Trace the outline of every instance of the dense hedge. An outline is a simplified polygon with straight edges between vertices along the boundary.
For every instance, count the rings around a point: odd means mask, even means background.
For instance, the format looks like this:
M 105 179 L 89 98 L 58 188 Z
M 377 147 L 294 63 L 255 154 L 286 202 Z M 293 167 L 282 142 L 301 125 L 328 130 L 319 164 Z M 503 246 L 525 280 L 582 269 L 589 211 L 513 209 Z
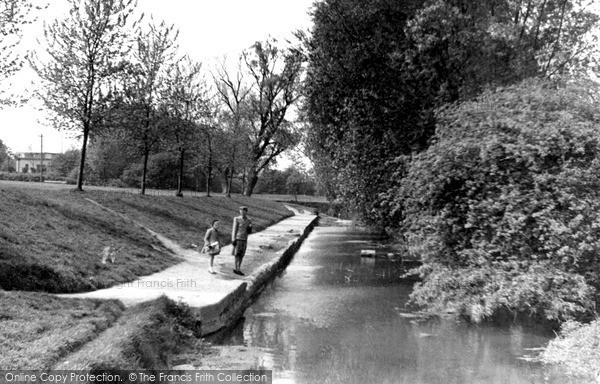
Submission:
M 418 243 L 423 257 L 423 282 L 417 285 L 412 297 L 414 302 L 436 312 L 449 310 L 479 321 L 502 310 L 543 316 L 547 319 L 562 321 L 592 314 L 600 285 L 600 175 L 600 115 L 594 102 L 597 89 L 573 84 L 565 86 L 529 81 L 520 85 L 489 92 L 472 101 L 439 110 L 436 139 L 429 149 L 413 158 L 401 187 L 396 191 L 401 200 L 406 233 L 413 244 Z
M 38 174 L 26 173 L 18 173 L 0 172 L 0 180 L 15 181 L 38 182 L 40 181 L 40 175 Z M 45 177 L 43 177 L 43 180 L 45 180 Z
M 0 172 L 0 180 L 15 181 L 35 182 L 39 182 L 40 178 L 39 174 L 31 173 L 26 173 L 4 172 Z M 42 176 L 43 181 L 65 181 L 66 178 L 51 172 L 47 173 L 44 173 L 43 178 Z

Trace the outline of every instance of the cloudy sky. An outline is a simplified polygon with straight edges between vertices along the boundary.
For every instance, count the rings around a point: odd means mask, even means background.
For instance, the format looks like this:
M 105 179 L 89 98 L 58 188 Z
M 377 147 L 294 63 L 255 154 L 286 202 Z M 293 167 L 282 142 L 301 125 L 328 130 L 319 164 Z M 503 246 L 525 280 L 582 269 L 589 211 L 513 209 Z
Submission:
M 223 55 L 234 56 L 256 41 L 266 39 L 269 35 L 279 38 L 290 37 L 293 30 L 310 28 L 310 17 L 308 13 L 314 0 L 138 0 L 138 10 L 146 14 L 146 22 L 151 14 L 157 22 L 162 20 L 175 25 L 180 31 L 179 40 L 180 52 L 188 55 L 207 64 Z M 78 145 L 77 141 L 71 138 L 69 133 L 61 133 L 46 123 L 44 113 L 37 111 L 34 104 L 20 108 L 0 109 L 0 138 L 13 152 L 40 151 L 40 135 L 43 134 L 44 152 L 61 152 Z M 28 49 L 36 49 L 36 37 L 40 34 L 43 21 L 59 17 L 66 11 L 65 0 L 52 0 L 36 24 L 29 29 L 22 42 Z M 25 70 L 13 80 L 10 87 L 16 91 L 28 85 L 32 75 L 30 71 Z

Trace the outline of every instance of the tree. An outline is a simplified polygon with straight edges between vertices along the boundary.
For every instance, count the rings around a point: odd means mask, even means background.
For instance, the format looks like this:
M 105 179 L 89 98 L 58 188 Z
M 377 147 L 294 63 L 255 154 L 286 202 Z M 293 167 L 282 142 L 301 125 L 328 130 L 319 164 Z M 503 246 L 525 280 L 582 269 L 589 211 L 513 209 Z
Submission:
M 14 168 L 13 162 L 14 162 L 9 148 L 4 144 L 2 140 L 0 140 L 0 171 L 9 171 Z
M 115 182 L 117 183 L 124 171 L 132 162 L 137 161 L 138 157 L 131 154 L 129 149 L 123 142 L 118 135 L 108 134 L 97 134 L 91 142 L 89 150 L 89 163 L 92 174 L 92 178 L 99 181 L 103 186 Z
M 586 36 L 598 22 L 598 16 L 587 10 L 589 0 L 547 0 L 480 2 L 467 2 L 460 0 L 431 0 L 417 12 L 408 25 L 407 32 L 412 45 L 411 61 L 421 69 L 425 63 L 429 68 L 427 76 L 438 85 L 440 101 L 453 101 L 474 96 L 489 86 L 513 84 L 525 78 L 536 76 L 547 77 L 568 73 L 571 68 L 577 67 L 580 60 L 590 53 L 595 41 L 592 36 Z
M 300 96 L 300 82 L 303 69 L 304 56 L 300 50 L 292 48 L 277 48 L 275 39 L 267 41 L 255 43 L 252 48 L 243 53 L 246 68 L 252 81 L 249 97 L 249 114 L 252 131 L 247 185 L 244 192 L 245 196 L 251 196 L 258 180 L 260 172 L 264 169 L 285 150 L 292 147 L 298 142 L 299 136 L 295 130 L 292 122 L 286 119 L 286 115 L 291 107 L 297 102 Z
M 287 193 L 286 186 L 286 182 L 288 174 L 283 171 L 276 169 L 267 169 L 263 171 L 255 189 L 256 193 L 265 194 L 278 194 L 282 195 Z
M 248 113 L 247 102 L 251 89 L 245 80 L 243 66 L 243 61 L 244 55 L 239 55 L 235 72 L 233 74 L 227 69 L 225 60 L 219 63 L 212 74 L 218 97 L 221 103 L 224 107 L 219 116 L 220 123 L 226 132 L 220 135 L 221 147 L 228 149 L 226 159 L 223 165 L 222 173 L 224 180 L 224 191 L 227 197 L 231 197 L 231 191 L 233 179 L 240 160 L 246 156 L 242 148 L 248 147 L 248 140 L 249 134 L 246 134 L 248 119 L 247 117 Z
M 67 177 L 73 169 L 77 168 L 78 162 L 81 156 L 79 150 L 75 149 L 68 149 L 65 153 L 57 155 L 52 161 L 50 169 L 50 172 L 63 177 Z
M 417 73 L 405 70 L 406 53 L 412 48 L 405 32 L 408 20 L 413 16 L 421 2 L 416 1 L 376 0 L 363 1 L 353 0 L 326 0 L 315 4 L 313 15 L 314 25 L 310 39 L 305 39 L 308 62 L 306 81 L 306 102 L 303 107 L 303 114 L 308 123 L 306 137 L 307 151 L 314 164 L 323 185 L 330 185 L 332 181 L 336 182 L 335 191 L 328 187 L 330 197 L 341 197 L 368 221 L 377 195 L 389 187 L 392 170 L 387 162 L 400 154 L 423 150 L 433 131 L 430 109 L 434 102 L 434 93 L 429 84 L 418 82 Z
M 202 63 L 194 63 L 189 58 L 185 58 L 171 67 L 168 77 L 170 81 L 165 87 L 162 97 L 165 113 L 168 117 L 167 128 L 172 144 L 179 155 L 177 196 L 182 196 L 182 185 L 184 173 L 184 161 L 186 152 L 200 147 L 197 143 L 202 143 L 208 154 L 206 187 L 208 197 L 210 192 L 213 158 L 213 128 L 210 123 L 213 108 L 209 102 L 206 84 L 201 72 Z
M 474 100 L 439 109 L 435 143 L 425 151 L 415 156 L 408 169 L 390 204 L 401 201 L 404 221 L 403 229 L 413 244 L 418 242 L 423 264 L 421 270 L 424 280 L 415 287 L 412 299 L 432 312 L 451 310 L 479 322 L 502 311 L 535 315 L 558 321 L 592 315 L 600 284 L 599 229 L 600 215 L 600 141 L 597 133 L 600 126 L 600 115 L 597 109 L 600 92 L 599 87 L 578 83 L 562 84 L 530 80 L 510 87 L 487 92 Z
M 44 92 L 37 92 L 45 105 L 57 115 L 56 127 L 64 127 L 60 122 L 64 122 L 66 129 L 81 131 L 82 143 L 77 189 L 82 191 L 86 153 L 89 137 L 102 123 L 104 116 L 104 97 L 110 81 L 118 71 L 118 64 L 124 57 L 128 49 L 126 25 L 135 5 L 134 0 L 69 0 L 70 14 L 63 20 L 56 20 L 45 28 L 46 51 L 47 55 L 43 61 L 35 54 L 29 62 L 43 81 L 45 88 Z
M 293 195 L 296 202 L 298 201 L 297 196 L 299 194 L 314 194 L 314 190 L 311 182 L 307 174 L 302 170 L 297 167 L 293 166 L 286 170 L 287 176 L 285 184 L 287 192 Z
M 167 82 L 168 70 L 176 61 L 177 48 L 176 43 L 178 34 L 173 25 L 168 26 L 163 22 L 157 26 L 152 21 L 145 31 L 141 29 L 138 33 L 130 62 L 126 63 L 126 70 L 121 73 L 120 81 L 113 83 L 112 90 L 114 97 L 109 106 L 110 114 L 107 119 L 109 125 L 135 153 L 142 157 L 141 195 L 145 194 L 148 162 L 150 155 L 157 150 L 166 135 L 168 125 L 162 98 Z

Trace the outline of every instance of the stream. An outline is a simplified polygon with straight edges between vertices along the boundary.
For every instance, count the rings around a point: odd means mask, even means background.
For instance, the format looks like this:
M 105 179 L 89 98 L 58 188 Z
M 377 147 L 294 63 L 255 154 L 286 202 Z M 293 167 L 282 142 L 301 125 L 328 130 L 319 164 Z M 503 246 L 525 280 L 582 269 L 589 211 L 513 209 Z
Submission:
M 287 268 L 246 312 L 242 321 L 219 343 L 223 345 L 240 345 L 261 350 L 261 357 L 256 368 L 273 370 L 273 383 L 323 383 L 492 384 L 557 384 L 578 383 L 557 371 L 532 360 L 554 335 L 548 329 L 516 324 L 476 325 L 445 319 L 424 320 L 412 315 L 405 306 L 413 284 L 401 279 L 403 268 L 400 262 L 382 258 L 367 258 L 359 256 L 362 249 L 377 249 L 378 254 L 390 252 L 378 234 L 345 221 L 328 218 L 322 220 L 305 241 Z

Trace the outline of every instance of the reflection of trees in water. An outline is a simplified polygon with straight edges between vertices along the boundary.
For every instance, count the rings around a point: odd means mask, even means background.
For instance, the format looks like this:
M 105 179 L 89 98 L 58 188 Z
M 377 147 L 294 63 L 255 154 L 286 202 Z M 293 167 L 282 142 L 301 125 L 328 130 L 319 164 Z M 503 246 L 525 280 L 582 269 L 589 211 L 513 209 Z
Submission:
M 277 356 L 276 361 L 272 363 L 279 369 L 286 370 L 293 370 L 296 362 L 297 341 L 295 335 L 297 335 L 295 319 L 278 316 L 266 316 L 254 315 L 246 327 L 247 339 L 250 347 L 265 348 L 271 351 L 272 355 Z M 267 361 L 263 364 L 267 367 Z
M 516 360 L 526 348 L 537 345 L 539 341 L 520 325 L 502 326 L 475 326 L 446 320 L 378 322 L 377 317 L 358 319 L 346 318 L 346 325 L 339 323 L 333 328 L 316 326 L 308 320 L 287 316 L 257 314 L 251 317 L 250 322 L 246 324 L 246 339 L 251 347 L 265 348 L 270 351 L 264 358 L 262 365 L 277 372 L 293 371 L 297 383 L 330 382 L 362 383 L 369 382 L 418 383 L 485 383 L 496 384 L 508 382 L 518 384 L 532 383 L 543 379 L 544 373 L 538 366 L 520 366 Z

